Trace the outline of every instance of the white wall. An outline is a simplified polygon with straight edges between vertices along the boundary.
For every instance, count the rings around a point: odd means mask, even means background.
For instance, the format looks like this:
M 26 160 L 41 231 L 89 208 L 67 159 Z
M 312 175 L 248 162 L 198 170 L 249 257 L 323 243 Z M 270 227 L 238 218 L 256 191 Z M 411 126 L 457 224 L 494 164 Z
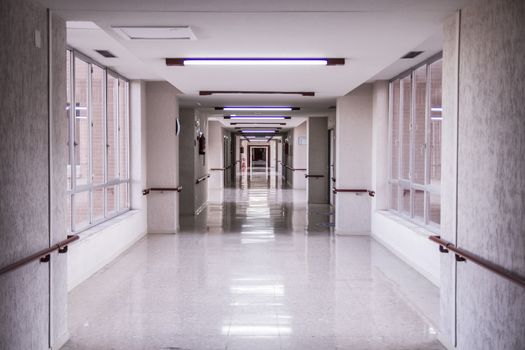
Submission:
M 307 120 L 293 130 L 293 136 L 292 140 L 293 144 L 293 155 L 292 162 L 291 166 L 296 169 L 307 169 L 307 159 L 308 145 L 302 144 L 301 146 L 299 143 L 299 138 L 306 138 L 308 144 L 307 133 Z M 306 172 L 305 170 L 295 170 L 292 175 L 293 179 L 293 189 L 306 189 L 306 180 L 305 176 Z
M 444 67 L 444 87 L 443 149 L 442 192 L 442 237 L 481 258 L 519 276 L 525 276 L 525 156 L 525 78 L 525 44 L 525 2 L 521 0 L 479 0 L 449 20 L 445 26 L 443 63 Z M 525 349 L 525 293 L 523 287 L 499 276 L 471 262 L 456 262 L 453 254 L 441 254 L 443 286 L 441 290 L 441 305 L 442 317 L 440 338 L 450 345 L 455 345 L 459 350 Z
M 372 95 L 372 84 L 364 84 L 344 96 L 337 99 L 336 120 L 336 188 L 345 189 L 371 189 L 371 175 Z M 369 234 L 371 222 L 370 217 L 371 200 L 367 193 L 337 193 L 336 200 L 335 230 L 339 234 Z
M 306 180 L 307 184 L 307 201 L 311 204 L 327 204 L 329 200 L 328 186 L 329 176 L 328 172 L 329 166 L 327 117 L 310 117 L 307 126 L 308 141 L 307 148 L 308 149 L 307 156 L 307 174 L 312 175 L 320 175 L 323 177 L 311 177 Z
M 208 152 L 209 156 L 209 174 L 210 172 L 209 185 L 209 189 L 219 189 L 224 187 L 224 170 L 213 170 L 216 169 L 224 169 L 224 161 L 223 146 L 224 138 L 222 124 L 218 121 L 208 121 L 208 134 L 209 138 L 208 140 L 209 148 Z
M 148 175 L 147 187 L 179 187 L 179 138 L 176 134 L 176 119 L 178 115 L 177 90 L 170 84 L 166 82 L 146 82 L 146 102 L 147 156 L 147 169 Z M 174 191 L 167 192 L 151 192 L 148 196 L 148 233 L 174 233 L 178 230 L 179 222 L 179 193 Z
M 147 211 L 148 205 L 146 197 L 142 196 L 142 189 L 146 188 L 146 148 L 145 129 L 146 114 L 145 83 L 140 81 L 132 81 L 130 85 L 130 115 L 131 141 L 130 153 L 131 175 L 131 190 L 130 194 L 132 210 L 131 211 L 81 233 L 80 234 L 81 239 L 69 247 L 68 258 L 68 290 L 71 290 L 118 256 L 146 234 L 148 215 Z

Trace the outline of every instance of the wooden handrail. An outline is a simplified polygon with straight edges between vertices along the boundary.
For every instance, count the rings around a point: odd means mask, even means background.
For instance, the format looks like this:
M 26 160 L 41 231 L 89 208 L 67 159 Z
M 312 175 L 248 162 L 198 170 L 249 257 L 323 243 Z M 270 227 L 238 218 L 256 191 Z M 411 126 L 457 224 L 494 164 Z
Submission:
M 282 166 L 283 166 L 292 171 L 305 171 L 308 169 L 304 168 L 294 168 L 288 165 L 281 162 Z
M 66 253 L 68 250 L 68 245 L 75 241 L 79 239 L 79 235 L 69 235 L 67 239 L 61 241 L 45 249 L 39 251 L 31 255 L 19 260 L 0 269 L 0 275 L 7 273 L 25 265 L 33 261 L 38 260 L 45 263 L 50 261 L 50 253 L 57 250 L 59 254 L 60 253 Z
M 231 164 L 225 167 L 221 168 L 210 168 L 210 171 L 224 171 L 234 166 L 234 164 L 237 164 L 235 163 L 234 163 L 232 164 Z
M 180 192 L 182 191 L 182 186 L 177 186 L 179 187 L 172 187 L 174 188 L 169 187 L 165 188 L 155 187 L 144 189 L 142 192 L 143 195 L 146 195 L 153 191 L 162 192 L 167 192 L 171 191 Z
M 439 236 L 429 236 L 429 239 L 439 245 L 439 249 L 441 253 L 447 253 L 451 251 L 455 253 L 455 257 L 457 262 L 466 261 L 470 261 L 513 282 L 525 287 L 525 278 L 505 269 L 504 268 L 461 248 L 457 247 L 452 243 L 448 241 L 444 240 Z
M 199 183 L 204 181 L 211 176 L 209 175 L 211 174 L 207 174 L 201 177 L 196 180 L 196 184 L 200 184 Z
M 360 193 L 368 193 L 369 196 L 374 197 L 375 195 L 375 191 L 364 189 L 343 189 L 333 188 L 333 193 L 336 194 L 340 192 Z
M 305 178 L 322 178 L 325 176 L 323 175 L 319 175 L 305 174 Z

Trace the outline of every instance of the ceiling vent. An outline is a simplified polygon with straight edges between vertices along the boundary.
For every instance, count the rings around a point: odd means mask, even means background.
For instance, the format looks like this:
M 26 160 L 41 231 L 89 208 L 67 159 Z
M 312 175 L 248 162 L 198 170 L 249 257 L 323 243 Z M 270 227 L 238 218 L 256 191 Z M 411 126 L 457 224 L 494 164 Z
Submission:
M 114 26 L 113 29 L 124 38 L 128 40 L 196 40 L 195 34 L 194 34 L 190 26 L 154 26 L 148 27 L 120 26 Z
M 116 58 L 116 56 L 114 54 L 107 50 L 94 50 L 101 55 L 106 58 Z
M 411 51 L 400 58 L 404 59 L 412 59 L 420 55 L 424 51 Z

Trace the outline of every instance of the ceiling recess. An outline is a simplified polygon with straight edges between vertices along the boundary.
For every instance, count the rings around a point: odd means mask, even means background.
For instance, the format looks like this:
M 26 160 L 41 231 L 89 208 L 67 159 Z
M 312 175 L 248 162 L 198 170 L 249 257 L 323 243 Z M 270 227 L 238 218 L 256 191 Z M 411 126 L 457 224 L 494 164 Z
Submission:
M 119 35 L 128 40 L 196 40 L 196 37 L 190 26 L 149 26 L 145 27 L 129 26 L 114 26 L 112 27 Z

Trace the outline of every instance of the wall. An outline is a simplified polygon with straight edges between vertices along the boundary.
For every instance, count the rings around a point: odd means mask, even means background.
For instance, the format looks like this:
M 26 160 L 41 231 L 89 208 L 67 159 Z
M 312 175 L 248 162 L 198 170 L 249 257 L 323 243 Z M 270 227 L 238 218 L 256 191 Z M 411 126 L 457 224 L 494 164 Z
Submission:
M 197 179 L 208 174 L 208 160 L 210 153 L 207 116 L 204 113 L 198 110 L 186 108 L 180 108 L 181 125 L 180 144 L 180 156 L 179 165 L 181 174 L 180 179 L 183 190 L 180 197 L 181 201 L 184 205 L 180 208 L 180 213 L 184 215 L 193 215 L 197 214 L 203 209 L 207 202 L 208 188 L 209 179 L 196 184 Z M 200 155 L 197 143 L 197 133 L 202 133 L 206 139 L 206 155 Z
M 457 123 L 457 140 L 451 129 L 444 133 L 443 143 L 457 144 L 457 168 L 455 172 L 442 172 L 448 190 L 457 184 L 457 206 L 442 202 L 444 221 L 456 217 L 456 229 L 451 225 L 443 226 L 443 238 L 457 242 L 458 246 L 521 276 L 525 276 L 525 180 L 523 176 L 525 169 L 525 104 L 523 99 L 525 88 L 525 41 L 525 2 L 518 0 L 480 0 L 475 5 L 462 10 L 460 18 L 450 19 L 445 28 L 445 95 L 451 99 L 444 105 L 444 125 Z M 471 263 L 455 263 L 453 254 L 442 254 L 442 268 L 447 271 L 442 277 L 447 280 L 442 289 L 442 337 L 447 344 L 454 344 L 453 310 L 452 305 L 456 305 L 457 349 L 525 349 L 525 295 L 523 288 Z M 456 159 L 454 148 L 445 148 L 443 156 L 449 169 Z M 449 288 L 456 280 L 457 290 Z M 457 100 L 459 109 L 453 106 Z
M 147 187 L 179 187 L 179 138 L 176 134 L 176 119 L 178 115 L 177 90 L 170 84 L 166 82 L 147 82 L 146 86 L 147 158 Z M 148 194 L 148 233 L 174 233 L 178 230 L 179 194 L 173 191 L 169 192 L 156 192 Z
M 3 87 L 0 91 L 0 150 L 0 180 L 4 192 L 0 198 L 0 243 L 4 249 L 0 257 L 1 268 L 66 238 L 65 212 L 66 208 L 65 192 L 67 155 L 67 121 L 65 108 L 65 22 L 54 15 L 48 16 L 45 8 L 26 1 L 7 0 L 0 2 L 2 49 L 0 53 L 0 62 Z M 64 273 L 68 255 L 54 252 L 49 264 L 32 262 L 0 277 L 0 349 L 38 349 L 59 348 L 67 339 L 67 281 Z M 35 40 L 35 31 L 41 40 L 38 46 Z M 52 40 L 48 41 L 48 28 L 50 28 Z
M 337 98 L 336 121 L 336 187 L 343 189 L 369 189 L 371 185 L 372 107 L 372 84 L 363 84 L 345 96 Z M 338 234 L 369 234 L 371 223 L 370 218 L 371 200 L 367 194 L 345 193 L 337 193 L 336 198 L 335 230 Z
M 209 146 L 209 165 L 210 169 L 209 188 L 212 189 L 218 189 L 223 188 L 224 182 L 224 170 L 212 170 L 215 169 L 223 169 L 225 165 L 224 161 L 223 146 L 224 138 L 222 124 L 218 121 L 209 121 L 208 126 L 208 132 L 209 138 L 208 142 Z
M 292 162 L 291 166 L 296 169 L 307 169 L 307 153 L 308 149 L 307 126 L 307 120 L 295 128 L 294 128 L 293 137 L 293 156 L 291 160 Z M 294 189 L 306 189 L 306 181 L 305 177 L 306 171 L 304 170 L 295 170 L 292 175 L 293 177 L 292 183 Z M 307 144 L 299 144 L 299 138 L 307 138 Z
M 149 198 L 142 195 L 142 190 L 147 187 L 146 176 L 146 147 L 146 83 L 139 81 L 131 81 L 130 86 L 130 115 L 131 141 L 130 146 L 131 184 L 130 188 L 131 210 L 126 213 L 101 224 L 95 226 L 79 234 L 81 239 L 69 248 L 68 259 L 68 290 L 72 290 L 131 246 L 147 233 Z M 98 257 L 93 260 L 93 256 Z
M 308 119 L 307 130 L 308 140 L 307 165 L 309 175 L 323 175 L 319 178 L 309 178 L 306 180 L 307 184 L 307 201 L 311 204 L 327 204 L 329 200 L 328 185 L 329 178 L 328 169 L 329 165 L 328 142 L 328 138 L 327 117 L 312 117 Z

